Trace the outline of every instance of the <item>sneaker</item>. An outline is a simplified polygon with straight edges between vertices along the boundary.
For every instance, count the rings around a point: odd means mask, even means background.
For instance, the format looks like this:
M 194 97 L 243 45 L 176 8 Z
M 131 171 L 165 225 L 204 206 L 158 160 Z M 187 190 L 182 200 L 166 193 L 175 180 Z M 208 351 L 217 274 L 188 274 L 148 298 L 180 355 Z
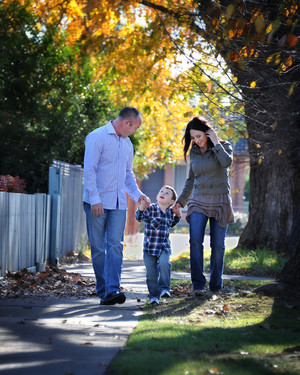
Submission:
M 126 301 L 126 297 L 124 293 L 120 292 L 113 292 L 108 296 L 100 301 L 100 305 L 109 305 L 122 304 Z
M 203 296 L 203 295 L 205 291 L 205 289 L 199 289 L 194 291 L 195 296 Z
M 159 302 L 158 298 L 154 297 L 150 299 L 149 304 L 153 306 L 155 306 L 159 304 Z
M 163 290 L 160 295 L 160 298 L 170 298 L 171 296 L 170 292 L 167 290 Z

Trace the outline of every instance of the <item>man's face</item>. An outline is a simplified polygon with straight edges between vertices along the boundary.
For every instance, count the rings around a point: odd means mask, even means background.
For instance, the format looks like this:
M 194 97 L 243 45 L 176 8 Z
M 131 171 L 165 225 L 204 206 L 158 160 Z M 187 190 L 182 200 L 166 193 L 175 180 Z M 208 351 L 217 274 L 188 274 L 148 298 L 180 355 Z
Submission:
M 124 135 L 122 136 L 126 137 L 130 135 L 131 134 L 135 134 L 137 130 L 138 130 L 142 123 L 142 120 L 140 116 L 139 116 L 135 119 L 130 119 L 124 120 Z

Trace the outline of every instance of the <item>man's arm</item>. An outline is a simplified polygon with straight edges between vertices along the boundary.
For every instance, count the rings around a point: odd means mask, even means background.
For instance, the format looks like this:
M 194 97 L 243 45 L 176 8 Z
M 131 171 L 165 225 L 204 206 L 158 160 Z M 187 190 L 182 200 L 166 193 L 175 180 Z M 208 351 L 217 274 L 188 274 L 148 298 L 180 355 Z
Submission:
M 100 159 L 101 155 L 101 137 L 98 137 L 94 134 L 90 134 L 86 137 L 85 142 L 84 167 L 84 188 L 89 200 L 88 203 L 92 206 L 100 204 L 101 202 L 97 188 L 96 179 L 96 169 Z

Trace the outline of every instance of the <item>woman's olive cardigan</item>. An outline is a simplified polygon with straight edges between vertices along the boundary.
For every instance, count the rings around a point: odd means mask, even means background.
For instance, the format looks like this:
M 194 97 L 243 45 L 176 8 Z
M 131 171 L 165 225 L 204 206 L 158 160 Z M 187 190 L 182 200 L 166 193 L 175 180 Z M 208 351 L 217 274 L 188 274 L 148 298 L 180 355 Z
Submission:
M 177 200 L 183 208 L 185 206 L 192 192 L 196 194 L 205 195 L 216 195 L 230 192 L 229 175 L 228 167 L 232 164 L 233 158 L 233 152 L 231 144 L 227 141 L 220 143 L 213 147 L 208 149 L 203 153 L 201 152 L 199 147 L 195 145 L 192 148 L 190 152 L 190 165 L 189 174 L 182 192 Z

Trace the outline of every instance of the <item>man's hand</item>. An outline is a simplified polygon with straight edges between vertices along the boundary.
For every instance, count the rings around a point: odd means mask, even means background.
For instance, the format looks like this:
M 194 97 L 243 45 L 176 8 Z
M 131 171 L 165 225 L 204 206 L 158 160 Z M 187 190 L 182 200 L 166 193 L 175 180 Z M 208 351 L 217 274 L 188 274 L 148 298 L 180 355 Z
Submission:
M 139 207 L 140 210 L 143 211 L 147 208 L 148 208 L 151 203 L 151 200 L 145 195 L 141 195 L 138 201 Z
M 103 204 L 101 203 L 97 204 L 91 206 L 91 210 L 92 214 L 98 217 L 99 217 L 104 213 Z

